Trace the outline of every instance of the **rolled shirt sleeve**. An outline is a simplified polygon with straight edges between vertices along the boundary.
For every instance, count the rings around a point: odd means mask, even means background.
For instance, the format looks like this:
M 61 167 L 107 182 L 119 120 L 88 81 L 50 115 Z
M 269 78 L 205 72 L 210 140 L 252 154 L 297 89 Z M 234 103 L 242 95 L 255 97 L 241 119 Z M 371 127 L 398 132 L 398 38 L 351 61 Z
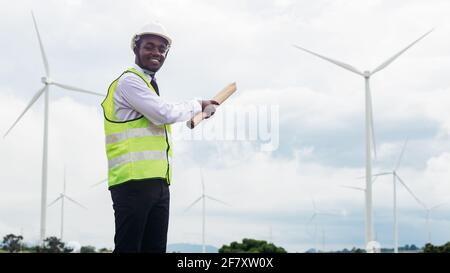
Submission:
M 178 122 L 183 122 L 188 120 L 201 111 L 201 104 L 196 100 L 191 100 L 182 102 L 172 103 L 165 100 L 160 97 L 148 87 L 144 81 L 138 76 L 131 73 L 127 73 L 122 76 L 117 85 L 115 95 L 114 93 L 115 111 L 116 117 L 121 120 L 129 120 L 137 118 L 143 115 L 149 120 L 156 125 L 171 124 Z

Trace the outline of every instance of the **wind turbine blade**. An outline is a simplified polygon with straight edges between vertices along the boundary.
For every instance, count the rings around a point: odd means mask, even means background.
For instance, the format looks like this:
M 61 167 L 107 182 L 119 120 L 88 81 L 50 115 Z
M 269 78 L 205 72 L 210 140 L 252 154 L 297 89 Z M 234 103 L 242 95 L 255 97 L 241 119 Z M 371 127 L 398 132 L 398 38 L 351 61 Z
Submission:
M 34 24 L 35 29 L 37 34 L 39 44 L 41 53 L 42 56 L 45 69 L 46 75 L 48 77 L 50 73 L 48 62 L 44 49 L 43 45 L 38 28 L 35 17 L 33 11 L 31 11 L 32 16 Z
M 61 194 L 60 196 L 53 201 L 49 204 L 46 206 L 48 207 L 52 206 L 54 204 L 63 197 L 62 196 Z
M 188 210 L 203 198 L 203 196 L 201 196 L 198 198 L 185 209 L 184 212 L 188 211 Z
M 202 185 L 202 194 L 205 194 L 205 186 L 203 174 L 203 170 L 200 168 L 201 181 Z
M 406 184 L 396 173 L 395 175 L 399 180 L 401 183 L 405 188 L 413 197 L 418 203 L 426 209 L 427 209 L 426 205 L 418 198 Z
M 380 176 L 389 175 L 393 173 L 391 172 L 382 172 L 384 173 L 378 173 L 371 176 L 377 177 Z
M 365 191 L 365 189 L 360 187 L 349 186 L 341 185 L 341 187 L 355 190 L 364 191 Z
M 372 179 L 373 177 L 372 182 L 372 186 L 374 184 L 379 176 L 373 176 L 372 174 Z
M 53 84 L 62 88 L 69 90 L 78 92 L 85 93 L 98 96 L 105 97 L 105 96 L 106 95 L 95 92 L 79 88 L 56 82 L 52 82 L 51 84 Z
M 316 214 L 317 209 L 316 208 L 316 204 L 314 198 L 311 199 L 314 211 Z
M 47 86 L 45 86 L 37 92 L 33 97 L 22 113 L 19 116 L 13 124 L 4 135 L 3 137 L 6 137 L 9 133 L 22 117 L 35 102 L 42 94 L 45 90 L 46 90 Z
M 317 215 L 315 212 L 309 220 L 307 224 L 307 226 L 309 226 L 316 216 Z
M 388 66 L 391 63 L 401 55 L 407 50 L 422 39 L 434 30 L 435 29 L 432 29 L 426 33 L 399 52 L 384 62 L 372 71 L 371 74 L 372 75 Z
M 92 185 L 91 184 L 91 188 L 95 187 L 101 184 L 102 184 L 108 180 L 107 178 L 105 179 L 104 179 Z
M 372 183 L 373 184 L 376 182 L 378 177 L 390 174 L 393 174 L 391 173 L 379 173 L 381 174 L 372 175 L 373 178 Z
M 231 207 L 231 205 L 225 202 L 215 198 L 208 195 L 205 195 L 207 198 L 212 200 L 223 204 Z
M 87 208 L 78 202 L 66 195 L 63 196 L 68 199 L 68 200 L 81 207 L 85 209 L 87 209 Z
M 66 188 L 66 168 L 64 163 L 64 173 L 63 188 L 63 193 L 65 196 Z
M 403 157 L 403 155 L 407 145 L 408 139 L 406 139 L 402 148 L 400 155 L 398 159 L 397 164 L 394 170 L 396 171 L 399 167 Z
M 446 202 L 441 203 L 430 208 L 430 211 L 438 208 L 439 207 L 446 205 L 450 203 L 450 201 L 446 201 Z
M 372 184 L 375 183 L 378 177 L 384 175 L 391 174 L 393 173 L 377 173 L 379 174 L 372 175 Z M 364 179 L 367 177 L 363 176 L 361 177 L 356 178 L 358 179 Z
M 364 74 L 360 71 L 354 67 L 348 64 L 332 59 L 319 54 L 311 51 L 307 49 L 301 47 L 297 45 L 292 45 L 295 47 L 306 52 L 316 56 L 334 64 L 343 68 L 359 75 L 364 76 Z
M 377 180 L 378 176 L 384 176 L 382 175 L 392 174 L 392 172 L 388 172 L 386 173 L 381 173 L 373 174 L 372 176 L 373 178 L 372 183 L 376 182 L 374 181 Z M 364 176 L 359 176 L 361 177 L 357 177 L 357 179 L 366 179 L 366 177 Z
M 370 108 L 369 115 L 370 113 L 370 127 L 372 142 L 373 146 L 373 150 L 375 159 L 377 158 L 376 146 L 376 142 L 374 130 L 373 113 L 373 109 L 371 92 L 369 89 L 368 96 Z

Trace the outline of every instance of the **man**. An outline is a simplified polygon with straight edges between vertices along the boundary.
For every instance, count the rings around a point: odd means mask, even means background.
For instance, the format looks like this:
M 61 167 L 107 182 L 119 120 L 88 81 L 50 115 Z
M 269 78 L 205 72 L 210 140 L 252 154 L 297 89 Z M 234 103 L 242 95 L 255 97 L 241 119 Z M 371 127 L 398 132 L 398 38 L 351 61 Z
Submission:
M 171 103 L 159 97 L 159 89 L 156 83 L 155 74 L 162 66 L 166 58 L 172 41 L 162 26 L 157 23 L 147 24 L 140 32 L 133 36 L 131 46 L 135 55 L 135 64 L 124 72 L 109 86 L 108 93 L 102 104 L 104 115 L 104 126 L 106 138 L 106 150 L 108 161 L 108 183 L 113 203 L 115 222 L 114 252 L 157 252 L 162 253 L 166 251 L 170 198 L 169 187 L 171 180 L 172 169 L 171 162 L 172 152 L 171 131 L 170 124 L 189 120 L 196 114 L 202 111 L 206 113 L 208 117 L 214 114 L 215 107 L 218 103 L 214 101 L 201 101 L 193 100 L 180 103 Z

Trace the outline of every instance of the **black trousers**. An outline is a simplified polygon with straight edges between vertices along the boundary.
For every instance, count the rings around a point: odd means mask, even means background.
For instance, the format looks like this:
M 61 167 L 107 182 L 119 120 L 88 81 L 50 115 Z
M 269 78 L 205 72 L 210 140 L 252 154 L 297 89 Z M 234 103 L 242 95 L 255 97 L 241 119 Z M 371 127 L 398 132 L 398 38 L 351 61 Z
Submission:
M 165 253 L 166 249 L 169 215 L 170 194 L 167 182 L 163 179 L 156 179 L 152 178 L 138 181 L 129 181 L 110 188 L 113 205 L 115 220 L 115 233 L 114 240 L 115 246 L 114 253 L 134 253 L 138 252 L 155 253 Z

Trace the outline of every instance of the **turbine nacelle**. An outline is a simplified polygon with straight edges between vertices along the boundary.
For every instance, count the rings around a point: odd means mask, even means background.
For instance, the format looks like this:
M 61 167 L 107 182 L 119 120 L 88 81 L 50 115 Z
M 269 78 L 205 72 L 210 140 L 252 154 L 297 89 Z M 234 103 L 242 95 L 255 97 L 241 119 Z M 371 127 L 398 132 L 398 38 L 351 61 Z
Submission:
M 363 72 L 363 76 L 366 78 L 369 78 L 371 76 L 371 72 L 367 70 Z
M 41 77 L 41 82 L 46 85 L 50 85 L 54 83 L 54 81 L 48 77 Z

